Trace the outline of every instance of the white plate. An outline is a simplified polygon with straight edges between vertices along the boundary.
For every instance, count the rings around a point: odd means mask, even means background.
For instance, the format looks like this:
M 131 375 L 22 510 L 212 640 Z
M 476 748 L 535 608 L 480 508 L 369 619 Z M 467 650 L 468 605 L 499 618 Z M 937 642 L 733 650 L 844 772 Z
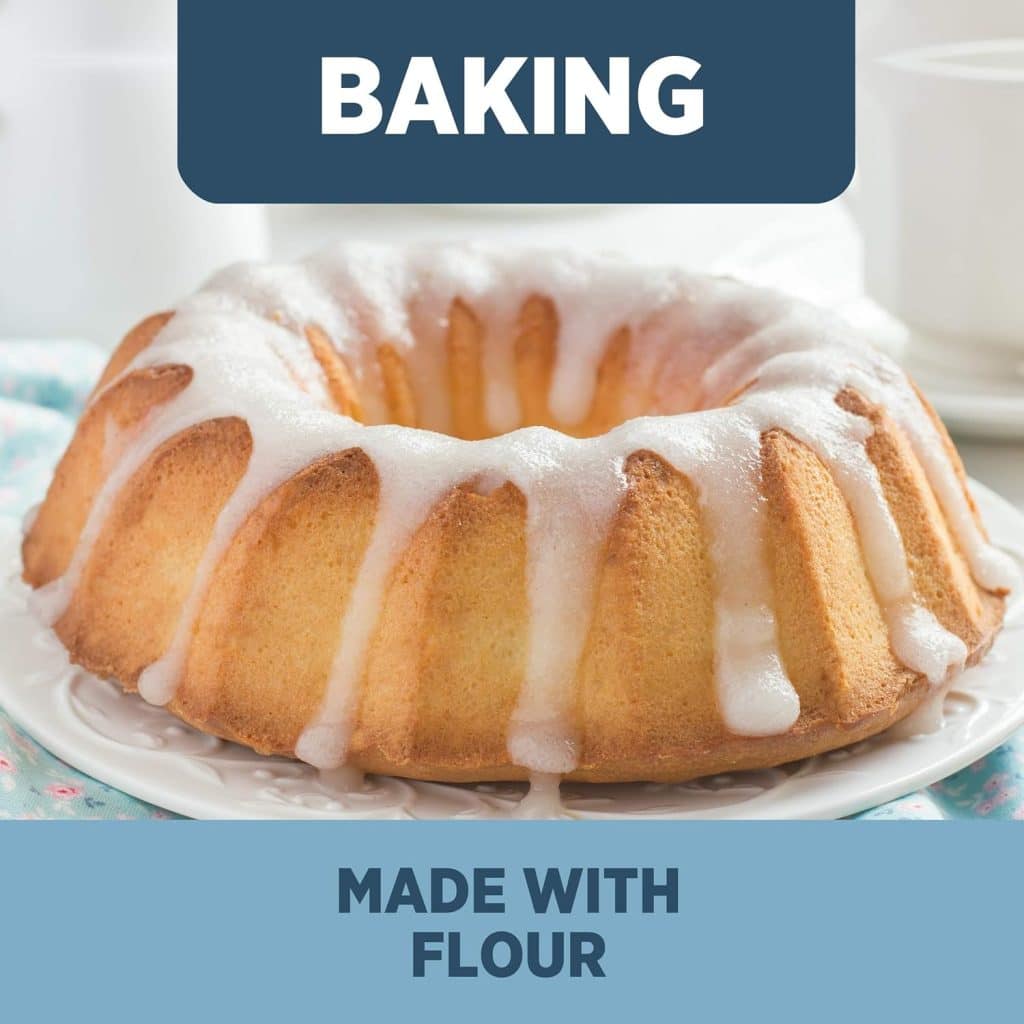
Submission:
M 184 815 L 201 818 L 505 818 L 519 816 L 524 786 L 511 784 L 467 786 L 434 784 L 371 776 L 353 792 L 343 774 L 326 775 L 298 762 L 259 756 L 249 750 L 199 733 L 165 712 L 67 663 L 62 645 L 26 608 L 27 589 L 18 581 L 17 531 L 11 527 L 0 538 L 0 565 L 7 566 L 9 578 L 0 590 L 0 704 L 38 741 L 79 770 L 131 794 Z M 1024 601 L 1018 587 L 1003 631 L 984 663 L 963 673 L 946 699 L 944 726 L 934 733 L 905 738 L 893 731 L 844 749 L 772 770 L 712 777 L 685 784 L 563 785 L 563 815 L 580 818 L 829 818 L 845 816 L 911 792 L 947 776 L 994 749 L 1024 721 Z M 994 540 L 1024 565 L 1024 516 L 979 483 L 972 486 Z

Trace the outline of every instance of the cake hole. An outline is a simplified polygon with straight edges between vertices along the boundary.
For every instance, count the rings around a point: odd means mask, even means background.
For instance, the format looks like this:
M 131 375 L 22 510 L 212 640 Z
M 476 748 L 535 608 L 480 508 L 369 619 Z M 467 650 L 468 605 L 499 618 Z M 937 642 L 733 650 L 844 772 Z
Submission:
M 438 432 L 464 440 L 488 439 L 527 427 L 546 427 L 578 438 L 600 436 L 633 417 L 688 412 L 693 405 L 692 382 L 666 398 L 665 388 L 654 388 L 650 378 L 659 376 L 657 367 L 640 367 L 634 359 L 634 332 L 624 325 L 611 331 L 603 341 L 596 365 L 579 360 L 580 379 L 571 385 L 586 390 L 586 412 L 577 423 L 563 422 L 552 412 L 552 398 L 559 355 L 559 320 L 553 300 L 536 294 L 527 298 L 506 330 L 507 337 L 495 337 L 479 313 L 466 300 L 454 299 L 442 321 L 420 326 L 426 334 L 437 328 L 437 336 L 425 342 L 418 338 L 412 349 L 384 341 L 364 346 L 361 351 L 375 355 L 374 366 L 351 364 L 319 325 L 308 325 L 303 333 L 321 371 L 334 411 L 369 424 L 393 424 Z M 516 422 L 506 429 L 494 429 L 488 414 L 489 404 L 496 400 L 501 408 L 517 410 Z
M 413 427 L 417 426 L 417 409 L 415 396 L 404 361 L 393 346 L 385 343 L 378 347 L 377 356 L 387 404 L 392 422 L 402 426 Z
M 313 354 L 323 373 L 328 392 L 336 410 L 341 414 L 360 421 L 364 419 L 362 405 L 352 376 L 345 361 L 332 345 L 325 332 L 318 325 L 308 325 L 305 331 L 306 339 Z

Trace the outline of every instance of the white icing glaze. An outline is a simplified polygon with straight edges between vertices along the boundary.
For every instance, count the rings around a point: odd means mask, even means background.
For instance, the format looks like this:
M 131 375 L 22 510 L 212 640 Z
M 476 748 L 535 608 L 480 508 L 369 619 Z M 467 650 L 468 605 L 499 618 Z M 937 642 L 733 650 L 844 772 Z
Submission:
M 401 556 L 434 507 L 460 484 L 490 490 L 510 480 L 526 498 L 530 627 L 525 680 L 507 735 L 510 760 L 545 778 L 572 771 L 578 758 L 572 719 L 575 680 L 588 632 L 602 551 L 625 488 L 624 462 L 635 451 L 652 450 L 689 478 L 706 510 L 715 587 L 715 679 L 723 721 L 736 734 L 756 736 L 785 732 L 801 711 L 779 654 L 759 483 L 761 437 L 779 427 L 810 447 L 829 468 L 850 508 L 898 659 L 939 686 L 966 657 L 966 647 L 916 601 L 902 540 L 865 447 L 871 423 L 842 409 L 833 398 L 848 386 L 888 409 L 912 445 L 975 577 L 984 586 L 999 590 L 1010 584 L 1009 563 L 985 541 L 937 431 L 903 374 L 823 313 L 734 282 L 627 264 L 617 258 L 533 253 L 507 254 L 466 247 L 397 250 L 349 245 L 291 266 L 240 266 L 224 271 L 188 301 L 126 371 L 180 362 L 193 368 L 191 383 L 130 437 L 96 500 L 67 574 L 37 593 L 51 623 L 67 605 L 117 493 L 158 447 L 185 429 L 218 417 L 239 417 L 249 425 L 253 450 L 244 476 L 218 517 L 169 649 L 139 678 L 140 693 L 155 704 L 170 701 L 186 668 L 189 646 L 213 570 L 249 514 L 277 487 L 321 457 L 359 447 L 373 462 L 381 487 L 375 527 L 339 628 L 339 640 L 323 704 L 298 741 L 297 756 L 325 770 L 344 764 L 369 649 L 389 581 Z M 548 401 L 555 420 L 570 427 L 584 421 L 593 403 L 602 356 L 615 333 L 626 327 L 631 335 L 627 422 L 601 436 L 578 439 L 545 426 L 521 429 L 514 356 L 519 310 L 531 295 L 550 298 L 558 316 L 557 353 Z M 452 437 L 446 365 L 449 312 L 457 299 L 467 304 L 482 327 L 486 420 L 496 436 L 475 442 Z M 334 412 L 321 370 L 303 334 L 309 325 L 320 326 L 345 360 L 359 391 L 365 425 Z M 388 402 L 377 352 L 382 343 L 395 347 L 406 363 L 421 427 L 388 425 Z
M 626 433 L 629 445 L 656 452 L 691 480 L 708 515 L 706 523 L 712 539 L 708 551 L 714 572 L 715 670 L 719 706 L 726 726 L 735 733 L 754 736 L 785 732 L 799 716 L 799 700 L 783 669 L 777 643 L 771 580 L 766 561 L 763 517 L 760 512 L 759 478 L 761 431 L 756 421 L 739 408 L 723 408 L 690 415 L 686 430 L 680 430 L 678 418 L 649 418 L 634 420 L 612 434 Z
M 521 819 L 546 820 L 561 818 L 564 814 L 565 808 L 562 802 L 560 786 L 561 778 L 559 774 L 532 772 L 529 778 L 529 788 L 516 807 L 514 817 Z

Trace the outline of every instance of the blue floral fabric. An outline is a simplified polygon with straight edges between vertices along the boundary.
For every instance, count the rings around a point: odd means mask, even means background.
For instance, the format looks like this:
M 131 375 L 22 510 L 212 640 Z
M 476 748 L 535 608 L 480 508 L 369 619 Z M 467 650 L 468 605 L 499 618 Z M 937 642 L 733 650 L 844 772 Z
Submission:
M 70 341 L 21 342 L 0 340 L 0 516 L 20 518 L 44 494 L 54 464 L 70 438 L 76 418 L 105 362 L 105 354 L 91 345 Z M 0 818 L 102 818 L 115 819 L 170 818 L 175 816 L 82 774 L 48 752 L 16 726 L 0 708 Z M 1024 819 L 1024 735 L 1022 731 L 993 753 L 930 788 L 862 813 L 859 818 L 875 820 L 942 819 L 955 818 Z

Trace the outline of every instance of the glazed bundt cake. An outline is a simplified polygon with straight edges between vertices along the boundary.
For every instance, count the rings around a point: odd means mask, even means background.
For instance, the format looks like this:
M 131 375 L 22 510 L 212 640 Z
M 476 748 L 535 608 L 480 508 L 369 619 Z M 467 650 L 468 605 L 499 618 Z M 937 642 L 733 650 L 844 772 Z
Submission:
M 210 733 L 329 769 L 339 766 L 433 780 L 497 780 L 556 774 L 590 781 L 671 780 L 780 763 L 867 738 L 908 715 L 987 649 L 1001 623 L 1010 563 L 987 543 L 955 451 L 937 419 L 900 370 L 822 312 L 734 281 L 569 254 L 505 254 L 463 247 L 396 250 L 345 246 L 292 266 L 243 265 L 225 271 L 177 309 L 137 325 L 112 357 L 23 542 L 24 577 L 73 660 Z

